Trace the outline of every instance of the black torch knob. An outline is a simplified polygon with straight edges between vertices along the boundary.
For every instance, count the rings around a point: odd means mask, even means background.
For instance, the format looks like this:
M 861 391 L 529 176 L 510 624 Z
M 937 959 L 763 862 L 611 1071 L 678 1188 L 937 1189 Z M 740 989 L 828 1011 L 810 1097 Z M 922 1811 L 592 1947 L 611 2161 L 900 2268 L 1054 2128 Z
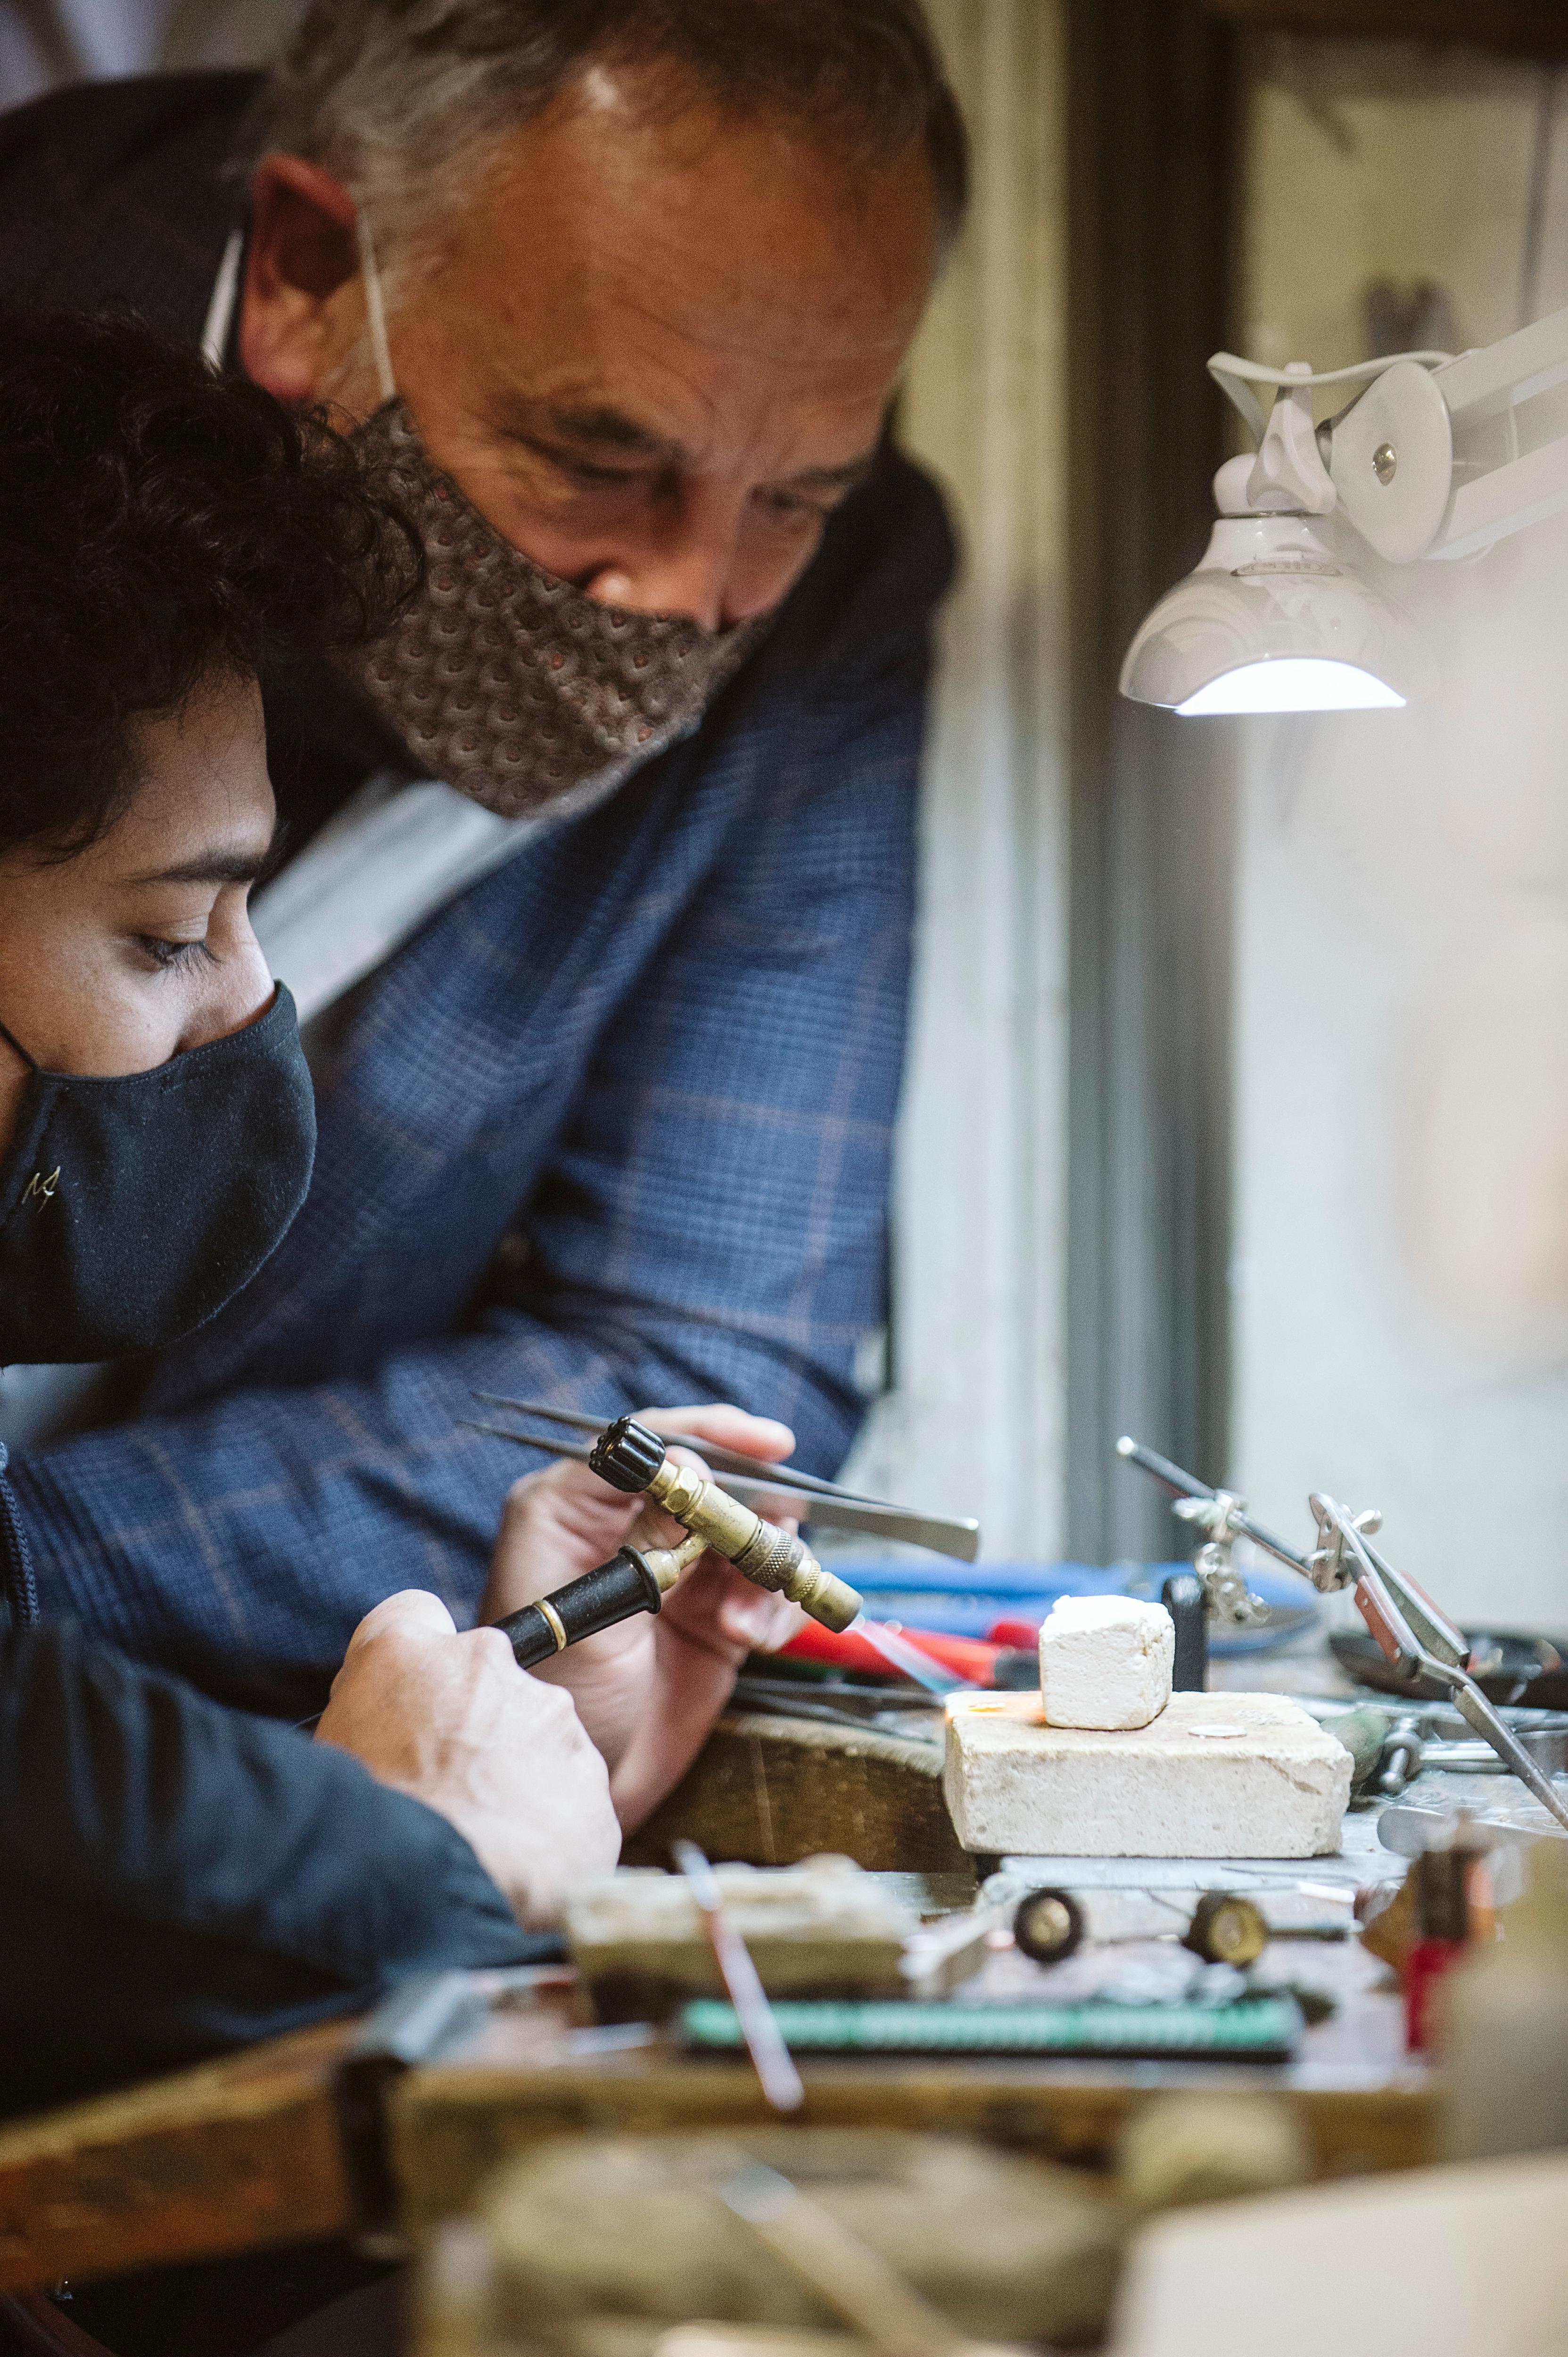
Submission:
M 495 1624 L 511 1643 L 516 1659 L 525 1670 L 550 1658 L 584 1637 L 617 1624 L 639 1612 L 659 1612 L 662 1592 L 652 1569 L 638 1551 L 627 1546 L 609 1562 L 567 1584 L 539 1603 L 526 1607 Z
M 648 1427 L 627 1415 L 608 1426 L 594 1448 L 588 1462 L 592 1471 L 620 1491 L 632 1495 L 643 1491 L 666 1461 L 665 1444 Z

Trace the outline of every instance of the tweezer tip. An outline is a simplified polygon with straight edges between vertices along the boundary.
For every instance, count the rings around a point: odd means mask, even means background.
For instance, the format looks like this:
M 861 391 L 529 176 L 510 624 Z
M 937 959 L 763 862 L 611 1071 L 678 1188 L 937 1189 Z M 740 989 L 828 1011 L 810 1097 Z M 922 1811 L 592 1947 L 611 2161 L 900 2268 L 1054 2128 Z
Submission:
M 778 2216 L 794 2201 L 796 2190 L 788 2179 L 764 2164 L 755 2163 L 729 2179 L 718 2188 L 719 2197 L 729 2209 L 749 2222 L 764 2224 Z

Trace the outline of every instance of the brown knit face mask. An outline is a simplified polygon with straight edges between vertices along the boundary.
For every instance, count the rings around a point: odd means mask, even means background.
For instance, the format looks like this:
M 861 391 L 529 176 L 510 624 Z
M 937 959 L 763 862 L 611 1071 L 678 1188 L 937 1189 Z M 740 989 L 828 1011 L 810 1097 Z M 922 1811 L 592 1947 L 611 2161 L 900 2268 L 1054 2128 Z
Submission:
M 402 401 L 393 394 L 354 436 L 366 463 L 411 516 L 424 543 L 428 576 L 415 603 L 388 636 L 344 661 L 344 668 L 428 772 L 506 818 L 586 804 L 618 786 L 633 770 L 695 729 L 708 705 L 765 634 L 766 617 L 715 634 L 686 617 L 650 615 L 599 603 L 521 554 L 433 464 Z

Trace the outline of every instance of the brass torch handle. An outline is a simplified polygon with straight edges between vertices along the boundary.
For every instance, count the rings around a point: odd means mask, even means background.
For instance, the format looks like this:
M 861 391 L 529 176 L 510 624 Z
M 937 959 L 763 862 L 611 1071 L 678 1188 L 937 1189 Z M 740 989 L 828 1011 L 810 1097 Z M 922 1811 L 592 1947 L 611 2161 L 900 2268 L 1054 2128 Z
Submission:
M 817 1620 L 835 1631 L 847 1628 L 862 1609 L 859 1594 L 823 1568 L 799 1538 L 765 1521 L 693 1469 L 666 1460 L 648 1484 L 648 1493 L 689 1531 L 730 1560 L 753 1585 L 787 1596 Z
M 789 1598 L 822 1624 L 835 1631 L 846 1629 L 861 1612 L 859 1593 L 824 1570 L 800 1541 L 763 1520 L 694 1470 L 671 1462 L 660 1437 L 634 1419 L 625 1416 L 607 1428 L 588 1458 L 592 1469 L 625 1493 L 647 1492 L 688 1531 L 732 1562 L 754 1584 Z

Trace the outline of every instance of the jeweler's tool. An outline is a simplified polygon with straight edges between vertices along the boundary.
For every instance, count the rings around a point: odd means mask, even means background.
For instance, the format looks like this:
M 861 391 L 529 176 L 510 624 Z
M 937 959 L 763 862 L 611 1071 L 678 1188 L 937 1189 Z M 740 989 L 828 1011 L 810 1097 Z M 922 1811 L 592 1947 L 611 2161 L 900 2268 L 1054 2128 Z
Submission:
M 1390 1664 L 1406 1677 L 1419 1674 L 1447 1689 L 1456 1709 L 1560 1824 L 1568 1829 L 1568 1804 L 1467 1673 L 1468 1641 L 1415 1584 L 1369 1544 L 1382 1520 L 1375 1509 L 1353 1514 L 1324 1493 L 1312 1493 L 1308 1501 L 1317 1525 L 1317 1545 L 1305 1559 L 1248 1518 L 1240 1501 L 1212 1489 L 1125 1436 L 1116 1443 L 1118 1456 L 1145 1470 L 1176 1499 L 1222 1506 L 1232 1534 L 1246 1536 L 1327 1593 L 1348 1587 L 1363 1620 Z
M 758 2162 L 715 2187 L 720 2200 L 752 2230 L 761 2243 L 787 2265 L 884 2357 L 961 2357 L 972 2347 L 940 2312 L 889 2267 L 881 2256 L 784 2176 Z
M 955 1672 L 948 1672 L 887 1624 L 865 1618 L 864 1613 L 852 1623 L 853 1632 L 865 1640 L 889 1664 L 930 1693 L 940 1695 L 973 1687 L 974 1682 Z
M 693 1536 L 673 1550 L 624 1548 L 613 1559 L 495 1624 L 509 1640 L 521 1667 L 530 1668 L 558 1654 L 573 1643 L 642 1612 L 657 1613 L 669 1588 L 706 1550 L 707 1541 Z
M 1124 1436 L 1116 1442 L 1116 1455 L 1153 1477 L 1176 1500 L 1192 1500 L 1218 1506 L 1223 1495 L 1129 1437 Z M 1237 1535 L 1243 1535 L 1305 1578 L 1312 1577 L 1307 1561 L 1250 1518 L 1240 1501 L 1231 1500 L 1231 1520 Z
M 1077 1900 L 1066 1889 L 1045 1888 L 1027 1893 L 1018 1903 L 1013 1924 L 1015 1943 L 1023 1954 L 1042 1964 L 1057 1964 L 1072 1955 L 1082 1943 L 1085 1929 L 1084 1911 Z
M 1254 1961 L 1270 1941 L 1270 1928 L 1260 1910 L 1248 1899 L 1222 1891 L 1208 1891 L 1198 1897 L 1180 1943 L 1206 1962 L 1241 1965 Z M 1013 1924 L 1015 1943 L 1025 1955 L 1042 1964 L 1058 1964 L 1076 1953 L 1085 1938 L 1086 1923 L 1082 1903 L 1068 1889 L 1047 1887 L 1027 1893 L 1018 1903 Z M 1139 1943 L 1151 1936 L 1146 1931 L 1099 1935 L 1094 1943 L 1101 1947 Z M 1144 1894 L 1157 1905 L 1177 1907 L 1156 1891 Z M 1175 1937 L 1171 1932 L 1153 1936 Z
M 832 1630 L 843 1631 L 862 1609 L 859 1594 L 822 1567 L 798 1538 L 758 1517 L 692 1469 L 671 1462 L 662 1438 L 630 1418 L 621 1418 L 602 1432 L 594 1449 L 560 1452 L 582 1457 L 598 1476 L 627 1495 L 646 1492 L 692 1534 L 674 1550 L 623 1548 L 614 1559 L 498 1623 L 524 1668 L 547 1660 L 575 1642 L 640 1612 L 657 1612 L 668 1589 L 708 1546 L 724 1555 L 755 1585 L 786 1596 Z
M 1380 1845 L 1398 1855 L 1413 1859 L 1428 1848 L 1451 1843 L 1459 1826 L 1459 1813 L 1452 1809 L 1401 1803 L 1381 1810 L 1376 1826 Z M 1524 1822 L 1491 1811 L 1466 1812 L 1465 1824 L 1468 1835 L 1495 1846 L 1527 1844 L 1537 1839 L 1563 1837 L 1558 1824 Z
M 768 1534 L 776 1548 L 797 1549 L 802 1566 L 811 1566 L 821 1587 L 815 1605 L 804 1587 L 808 1575 L 802 1570 L 796 1585 L 782 1589 L 817 1621 L 838 1632 L 850 1628 L 891 1665 L 932 1694 L 943 1695 L 973 1683 L 956 1672 L 947 1672 L 902 1637 L 898 1631 L 877 1621 L 868 1620 L 859 1611 L 860 1602 L 857 1593 L 822 1571 L 800 1543 L 769 1524 L 762 1523 L 742 1505 L 719 1493 L 716 1482 L 701 1485 L 708 1493 L 706 1512 L 722 1517 L 726 1532 L 733 1522 L 738 1533 L 741 1516 L 745 1523 Z M 607 1468 L 605 1446 L 611 1435 L 623 1427 L 650 1438 L 664 1460 L 664 1442 L 631 1419 L 622 1419 L 620 1424 L 602 1431 L 598 1445 L 593 1448 L 542 1440 L 535 1444 L 590 1464 L 594 1470 L 620 1488 L 643 1488 L 688 1528 L 697 1529 L 698 1522 L 685 1504 L 671 1501 L 678 1496 L 674 1480 L 661 1491 L 658 1473 L 644 1480 L 645 1458 L 622 1449 L 629 1478 L 622 1479 Z M 641 1600 L 646 1583 L 639 1586 L 639 1573 L 628 1567 L 619 1571 L 618 1577 L 610 1579 L 628 1556 L 640 1563 L 635 1550 L 627 1549 L 615 1563 L 586 1577 L 606 1587 L 605 1603 L 625 1595 L 625 1609 L 591 1620 L 591 1629 L 600 1629 L 639 1609 L 658 1610 L 659 1602 Z M 773 1577 L 759 1577 L 749 1560 L 735 1553 L 727 1536 L 709 1540 L 746 1574 L 765 1587 L 777 1587 L 782 1584 Z M 518 1407 L 519 1412 L 550 1415 L 560 1414 L 562 1421 L 600 1432 L 591 1420 L 562 1412 L 522 1408 L 521 1404 L 499 1403 Z M 666 1589 L 685 1566 L 684 1561 L 667 1577 L 651 1554 L 646 1559 L 654 1576 Z M 843 1599 L 853 1598 L 855 1609 L 848 1621 L 832 1617 L 828 1609 L 820 1609 L 824 1598 L 835 1613 L 843 1609 Z M 670 1467 L 667 1471 L 689 1486 L 694 1478 L 688 1469 Z M 743 1485 L 779 1495 L 775 1486 L 761 1480 L 749 1482 Z M 598 1610 L 598 1591 L 584 1600 L 584 1613 Z M 524 1441 L 529 1436 L 499 1433 L 499 1427 L 474 1427 Z M 563 1598 L 573 1594 L 570 1588 L 546 1601 L 559 1609 Z M 708 1446 L 693 1436 L 682 1443 L 697 1450 Z M 590 1633 L 590 1626 L 584 1626 L 565 1637 L 564 1642 L 575 1641 L 575 1635 Z M 532 1661 L 549 1657 L 544 1652 L 532 1654 Z M 732 1452 L 714 1451 L 734 1462 Z M 530 1608 L 535 1614 L 545 1610 L 544 1606 Z M 638 1476 L 634 1486 L 629 1480 L 630 1473 Z M 561 1650 L 557 1642 L 550 1650 Z
M 1181 1944 L 1208 1962 L 1240 1966 L 1253 1963 L 1268 1944 L 1270 1934 L 1268 1923 L 1258 1907 L 1244 1896 L 1212 1890 L 1199 1898 Z
M 911 1509 L 867 1498 L 822 1479 L 783 1467 L 771 1472 L 754 1458 L 723 1448 L 695 1435 L 666 1435 L 669 1444 L 687 1447 L 701 1455 L 714 1478 L 714 1485 L 746 1504 L 774 1499 L 800 1501 L 801 1516 L 828 1527 L 862 1533 L 915 1545 L 971 1564 L 978 1558 L 981 1538 L 978 1522 L 930 1516 Z M 542 1419 L 595 1437 L 605 1428 L 603 1418 L 476 1391 L 474 1397 L 516 1415 Z M 474 1428 L 553 1454 L 585 1459 L 589 1452 L 553 1437 L 522 1433 L 490 1425 L 478 1425 Z
M 989 2053 L 1223 2060 L 1249 2062 L 1295 2060 L 1304 2024 L 1301 2009 L 1292 1996 L 1270 1996 L 1221 2006 L 1195 2004 L 1130 2005 L 1098 2001 L 1064 2005 L 1028 2002 L 932 2002 L 917 1999 L 841 2001 L 782 1999 L 773 2008 L 775 2022 L 795 2052 Z M 733 2051 L 744 2042 L 735 2007 L 712 1998 L 688 2002 L 680 2017 L 680 2035 L 688 2048 Z
M 1360 1615 L 1391 1664 L 1407 1677 L 1418 1673 L 1448 1688 L 1461 1715 L 1560 1824 L 1568 1828 L 1568 1804 L 1466 1672 L 1469 1651 L 1466 1639 L 1414 1584 L 1397 1572 L 1368 1545 L 1367 1534 L 1380 1527 L 1375 1512 L 1354 1516 L 1330 1498 L 1315 1492 L 1309 1501 L 1318 1525 L 1319 1544 L 1311 1559 L 1311 1577 L 1326 1592 L 1349 1586 Z
M 1033 1664 L 1033 1680 L 1037 1683 L 1037 1635 L 1026 1652 L 983 1641 L 940 1634 L 902 1624 L 902 1641 L 923 1656 L 942 1679 L 942 1693 L 963 1684 L 994 1687 L 1018 1666 L 1017 1684 L 1027 1685 L 1031 1680 L 1022 1674 L 1022 1666 Z M 784 1658 L 810 1662 L 854 1676 L 882 1674 L 887 1657 L 863 1634 L 860 1621 L 838 1635 L 812 1623 L 805 1624 L 780 1650 Z
M 806 2094 L 746 1943 L 725 1913 L 720 1887 L 708 1858 L 696 1845 L 683 1838 L 671 1843 L 671 1857 L 689 1884 L 716 1964 L 766 2099 L 776 2111 L 798 2111 Z

